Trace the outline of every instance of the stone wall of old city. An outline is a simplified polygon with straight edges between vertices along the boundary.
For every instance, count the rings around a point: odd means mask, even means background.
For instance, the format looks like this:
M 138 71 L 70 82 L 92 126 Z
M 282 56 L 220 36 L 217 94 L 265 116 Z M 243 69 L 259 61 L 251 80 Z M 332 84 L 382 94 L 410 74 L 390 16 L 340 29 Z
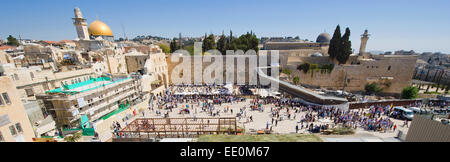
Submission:
M 291 79 L 295 76 L 299 76 L 301 85 L 340 90 L 343 88 L 344 80 L 346 80 L 347 84 L 345 88 L 346 91 L 364 91 L 365 85 L 372 83 L 378 83 L 383 89 L 384 87 L 383 93 L 400 93 L 403 88 L 411 84 L 415 63 L 417 61 L 417 57 L 413 56 L 374 56 L 370 59 L 366 59 L 356 56 L 352 56 L 346 65 L 336 65 L 334 69 L 330 72 L 323 70 L 310 71 L 307 73 L 297 70 L 297 66 L 305 62 L 317 64 L 321 65 L 333 63 L 327 56 L 323 57 L 296 57 L 292 56 L 287 58 L 286 65 L 281 65 L 281 68 L 288 68 L 292 70 Z M 172 73 L 174 68 L 182 61 L 174 63 L 169 59 L 167 59 L 170 83 L 173 83 Z M 194 78 L 194 65 L 198 65 L 191 60 L 191 78 L 185 78 L 187 83 L 191 83 Z M 248 60 L 245 61 L 245 82 L 249 84 L 249 75 Z M 212 64 L 208 62 L 203 62 L 202 65 L 203 66 L 202 71 Z M 239 63 L 235 62 L 234 65 L 234 70 L 236 72 L 243 69 L 237 67 Z M 284 56 L 280 53 L 280 62 L 283 62 Z M 188 67 L 182 67 L 183 70 Z
M 441 69 L 436 69 L 420 68 L 416 68 L 414 79 L 425 81 L 442 84 L 447 85 L 449 85 L 450 83 L 450 71 Z
M 192 83 L 194 80 L 194 71 L 201 73 L 205 72 L 205 69 L 214 69 L 223 68 L 222 72 L 221 72 L 224 76 L 224 80 L 230 76 L 227 71 L 229 71 L 233 70 L 234 72 L 234 81 L 232 82 L 236 83 L 238 78 L 237 79 L 238 72 L 240 76 L 245 75 L 244 79 L 243 79 L 245 83 L 249 83 L 249 78 L 253 78 L 254 77 L 250 76 L 249 62 L 250 62 L 248 58 L 242 63 L 238 63 L 237 59 L 234 60 L 234 62 L 233 67 L 227 67 L 226 62 L 226 58 L 223 58 L 223 67 L 220 67 L 220 64 L 216 64 L 214 63 L 215 59 L 212 59 L 212 62 L 203 62 L 201 65 L 201 69 L 200 66 L 194 66 L 196 65 L 200 65 L 196 63 L 191 58 L 190 68 L 191 74 L 191 78 L 183 78 L 179 81 L 181 81 L 185 83 Z M 188 64 L 184 65 L 180 65 L 184 58 L 180 58 L 180 62 L 172 62 L 169 57 L 167 60 L 168 70 L 170 83 L 174 83 L 172 75 L 176 75 L 172 73 L 174 73 L 174 68 L 177 67 L 183 69 L 188 69 Z M 215 74 L 213 70 L 210 75 L 215 78 Z M 256 69 L 252 69 L 250 70 L 255 70 L 255 73 L 251 73 L 256 75 Z M 212 66 L 217 66 L 215 67 L 210 67 Z M 230 81 L 232 80 L 231 78 Z
M 391 57 L 387 56 L 385 57 L 376 57 L 370 60 L 359 60 L 359 64 L 349 65 L 336 65 L 334 69 L 330 72 L 319 70 L 313 71 L 311 70 L 305 73 L 296 69 L 297 68 L 292 69 L 292 76 L 299 76 L 301 84 L 318 87 L 333 89 L 342 89 L 344 85 L 344 80 L 347 79 L 347 84 L 345 90 L 350 91 L 364 91 L 365 85 L 376 82 L 377 83 L 390 83 L 390 86 L 383 86 L 383 93 L 400 93 L 403 88 L 411 84 L 415 63 L 417 58 L 413 56 L 399 57 Z M 311 63 L 315 63 L 320 64 L 326 61 L 322 60 L 314 60 L 309 58 L 307 59 L 299 59 L 299 61 L 303 61 L 307 60 Z M 296 64 L 300 64 L 303 62 L 299 62 Z

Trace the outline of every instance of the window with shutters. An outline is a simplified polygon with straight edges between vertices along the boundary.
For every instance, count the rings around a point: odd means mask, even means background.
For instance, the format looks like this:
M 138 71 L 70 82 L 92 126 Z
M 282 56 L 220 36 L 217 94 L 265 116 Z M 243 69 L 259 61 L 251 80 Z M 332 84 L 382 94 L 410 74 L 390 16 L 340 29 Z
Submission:
M 23 131 L 23 130 L 20 123 L 16 123 L 15 126 L 18 133 L 22 133 Z
M 14 126 L 13 125 L 9 126 L 9 127 L 11 134 L 11 135 L 16 136 L 17 134 L 17 132 Z
M 11 104 L 10 98 L 9 97 L 7 93 L 2 93 L 2 95 L 3 99 L 6 104 Z
M 25 89 L 25 90 L 28 97 L 34 96 L 34 93 L 32 88 L 29 88 Z

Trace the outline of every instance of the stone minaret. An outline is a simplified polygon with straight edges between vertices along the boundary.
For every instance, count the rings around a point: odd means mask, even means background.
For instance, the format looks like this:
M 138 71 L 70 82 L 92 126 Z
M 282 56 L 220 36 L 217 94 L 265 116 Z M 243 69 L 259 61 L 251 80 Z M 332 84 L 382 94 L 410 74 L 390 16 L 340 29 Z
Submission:
M 362 35 L 361 36 L 361 44 L 359 54 L 361 56 L 365 53 L 367 42 L 369 38 L 370 35 L 368 34 L 368 30 L 365 30 L 364 34 Z
M 84 19 L 80 10 L 77 6 L 74 10 L 75 18 L 73 18 L 75 27 L 77 31 L 78 37 L 80 40 L 89 40 L 89 35 L 87 25 L 86 19 Z

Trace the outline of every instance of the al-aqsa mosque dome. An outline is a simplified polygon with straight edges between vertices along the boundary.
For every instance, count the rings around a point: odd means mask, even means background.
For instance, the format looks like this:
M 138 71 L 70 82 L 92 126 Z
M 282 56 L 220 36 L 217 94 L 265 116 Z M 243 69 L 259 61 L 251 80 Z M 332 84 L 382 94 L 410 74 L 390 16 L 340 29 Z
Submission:
M 103 38 L 105 40 L 109 40 L 113 41 L 113 35 L 112 31 L 107 24 L 103 23 L 102 21 L 96 20 L 89 25 L 88 29 L 89 37 L 90 35 L 91 39 L 95 39 L 99 37 Z
M 328 33 L 321 33 L 317 38 L 316 42 L 319 43 L 330 43 L 331 37 Z

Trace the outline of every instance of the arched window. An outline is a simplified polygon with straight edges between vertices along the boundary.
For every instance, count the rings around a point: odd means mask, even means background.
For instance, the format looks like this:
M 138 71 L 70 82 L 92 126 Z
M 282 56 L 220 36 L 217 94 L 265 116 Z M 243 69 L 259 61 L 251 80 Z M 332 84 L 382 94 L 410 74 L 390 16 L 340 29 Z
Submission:
M 392 70 L 391 69 L 391 66 L 388 66 L 388 71 Z

